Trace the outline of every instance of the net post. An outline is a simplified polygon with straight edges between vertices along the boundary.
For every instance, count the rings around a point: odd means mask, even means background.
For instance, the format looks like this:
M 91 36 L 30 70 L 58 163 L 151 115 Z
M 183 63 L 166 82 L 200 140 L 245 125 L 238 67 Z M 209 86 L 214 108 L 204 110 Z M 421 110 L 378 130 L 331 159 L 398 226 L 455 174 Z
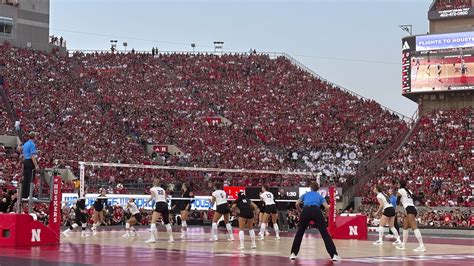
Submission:
M 83 162 L 79 162 L 80 176 L 80 190 L 79 197 L 84 197 L 85 193 L 85 187 L 84 189 L 85 183 L 85 163 Z
M 336 196 L 336 187 L 332 185 L 328 188 L 328 190 L 330 201 L 330 205 L 328 218 L 329 228 L 329 232 L 332 237 L 334 237 L 336 229 L 336 210 L 335 206 L 336 202 L 335 198 Z

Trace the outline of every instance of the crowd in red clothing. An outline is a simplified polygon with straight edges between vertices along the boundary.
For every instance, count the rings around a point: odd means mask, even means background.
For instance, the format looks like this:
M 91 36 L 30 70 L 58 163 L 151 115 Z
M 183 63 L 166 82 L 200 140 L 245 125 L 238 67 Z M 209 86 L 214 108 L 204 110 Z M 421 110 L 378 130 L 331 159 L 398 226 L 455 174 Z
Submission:
M 439 0 L 435 3 L 434 10 L 442 11 L 443 10 L 449 10 L 461 8 L 468 8 L 473 6 L 472 4 L 472 0 Z
M 173 54 L 154 56 L 143 54 L 85 54 L 77 53 L 69 58 L 2 45 L 0 49 L 0 62 L 7 67 L 2 69 L 6 92 L 24 132 L 32 130 L 39 132 L 37 143 L 41 167 L 68 167 L 78 174 L 77 163 L 66 160 L 74 160 L 230 168 L 314 171 L 320 171 L 333 180 L 340 182 L 353 175 L 357 164 L 383 150 L 405 125 L 399 117 L 384 110 L 375 101 L 360 99 L 338 88 L 334 88 L 295 66 L 283 56 L 273 59 L 266 55 L 233 55 Z M 85 172 L 90 184 L 108 185 L 137 183 L 148 184 L 153 176 L 160 175 L 167 181 L 194 179 L 197 187 L 208 188 L 206 181 L 223 178 L 232 183 L 292 183 L 307 182 L 304 178 L 287 178 L 279 176 L 236 176 L 217 174 L 90 167 Z M 146 153 L 144 144 L 174 144 L 184 152 L 178 156 L 159 156 L 152 158 Z M 233 123 L 229 126 L 208 126 L 200 117 L 221 115 Z M 21 172 L 18 161 L 3 169 L 4 179 L 10 180 Z M 11 134 L 11 125 L 5 124 L 0 131 Z
M 391 181 L 403 178 L 408 179 L 409 187 L 417 196 L 417 201 L 421 204 L 431 206 L 474 206 L 474 199 L 473 195 L 474 181 L 472 174 L 474 170 L 474 112 L 472 108 L 441 110 L 434 111 L 423 116 L 420 120 L 413 133 L 407 142 L 397 153 L 393 154 L 386 166 L 377 174 L 377 179 L 367 184 L 361 191 L 366 191 L 361 194 L 367 196 L 366 202 L 370 202 L 372 198 L 367 195 L 367 189 L 374 184 L 389 185 Z

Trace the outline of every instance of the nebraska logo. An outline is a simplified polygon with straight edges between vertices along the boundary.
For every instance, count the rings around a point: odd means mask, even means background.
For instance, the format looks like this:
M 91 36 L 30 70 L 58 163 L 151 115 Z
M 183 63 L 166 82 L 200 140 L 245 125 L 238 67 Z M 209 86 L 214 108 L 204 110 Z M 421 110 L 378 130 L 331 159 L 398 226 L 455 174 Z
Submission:
M 40 233 L 41 235 L 41 229 L 32 229 L 32 233 L 31 242 L 40 242 L 41 240 Z
M 358 226 L 349 226 L 349 235 L 358 235 Z

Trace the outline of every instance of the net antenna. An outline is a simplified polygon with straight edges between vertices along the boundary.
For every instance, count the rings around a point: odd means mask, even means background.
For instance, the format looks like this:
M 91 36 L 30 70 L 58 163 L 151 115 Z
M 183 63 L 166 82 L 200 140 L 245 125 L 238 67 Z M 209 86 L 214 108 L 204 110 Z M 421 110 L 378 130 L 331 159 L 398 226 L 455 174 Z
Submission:
M 318 172 L 287 171 L 263 170 L 237 169 L 213 168 L 191 167 L 167 166 L 152 165 L 130 164 L 112 163 L 90 162 L 79 162 L 80 178 L 80 197 L 85 197 L 85 166 L 96 166 L 130 168 L 152 169 L 165 170 L 190 171 L 207 172 L 224 172 L 228 173 L 267 174 L 286 175 L 309 176 L 316 176 L 318 184 L 320 183 L 320 173 Z

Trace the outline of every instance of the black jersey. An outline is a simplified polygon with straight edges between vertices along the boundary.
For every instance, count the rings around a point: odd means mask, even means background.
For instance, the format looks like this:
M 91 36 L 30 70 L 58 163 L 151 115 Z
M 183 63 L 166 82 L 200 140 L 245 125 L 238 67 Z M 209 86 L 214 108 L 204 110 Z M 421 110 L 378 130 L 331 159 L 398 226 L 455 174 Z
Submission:
M 97 197 L 95 202 L 94 203 L 94 207 L 96 211 L 102 211 L 105 205 L 106 207 L 107 203 L 107 197 L 102 196 L 98 196 L 100 197 Z
M 180 211 L 187 210 L 189 211 L 190 208 L 192 203 L 195 201 L 193 200 L 179 200 L 177 203 L 178 208 Z M 181 194 L 182 199 L 183 198 L 194 198 L 194 194 L 192 197 L 191 195 L 192 191 L 188 190 Z M 188 206 L 188 209 L 185 208 Z
M 76 203 L 75 213 L 76 215 L 84 213 L 84 212 L 86 208 L 85 199 L 78 199 Z
M 236 200 L 235 203 L 239 209 L 240 210 L 253 210 L 253 208 L 249 199 L 245 198 L 240 198 Z

